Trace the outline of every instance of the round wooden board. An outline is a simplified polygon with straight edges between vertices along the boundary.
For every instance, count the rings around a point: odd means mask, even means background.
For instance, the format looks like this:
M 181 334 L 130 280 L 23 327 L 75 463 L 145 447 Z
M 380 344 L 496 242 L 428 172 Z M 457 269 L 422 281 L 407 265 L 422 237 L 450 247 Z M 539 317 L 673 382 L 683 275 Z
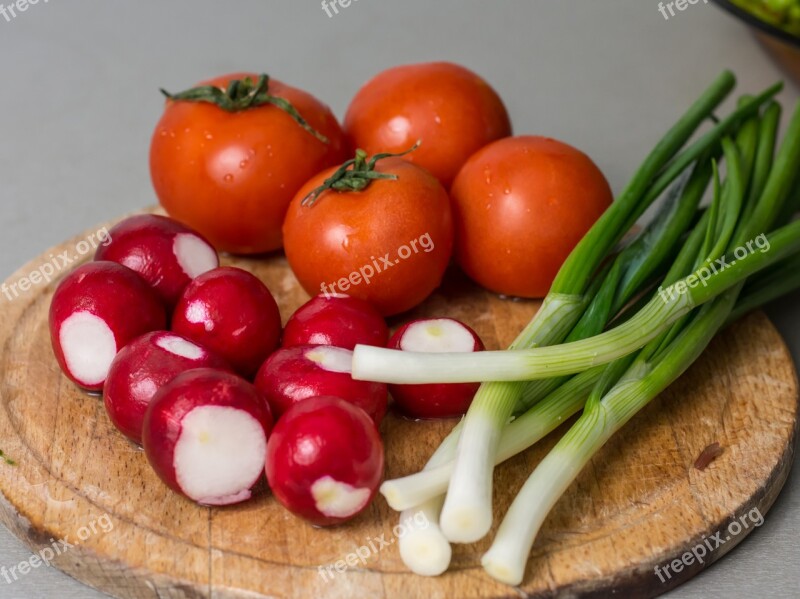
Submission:
M 171 493 L 150 470 L 143 455 L 111 427 L 100 400 L 77 389 L 60 374 L 50 348 L 46 315 L 56 282 L 36 287 L 3 305 L 0 315 L 0 446 L 17 464 L 0 464 L 0 489 L 4 497 L 0 514 L 5 525 L 37 551 L 62 538 L 73 546 L 54 557 L 53 564 L 77 579 L 117 597 L 279 597 L 356 599 L 367 598 L 500 598 L 524 596 L 605 596 L 613 590 L 625 597 L 650 597 L 667 591 L 725 554 L 755 528 L 754 507 L 765 515 L 783 486 L 792 462 L 797 422 L 798 398 L 795 368 L 781 337 L 762 313 L 752 314 L 722 333 L 691 370 L 628 424 L 594 458 L 550 514 L 536 542 L 522 589 L 513 589 L 491 580 L 478 565 L 489 541 L 455 547 L 451 571 L 433 579 L 411 575 L 400 560 L 392 531 L 398 519 L 380 496 L 354 523 L 331 529 L 315 529 L 290 515 L 263 488 L 254 501 L 233 508 L 201 508 Z M 444 314 L 463 319 L 478 331 L 490 349 L 507 345 L 536 310 L 538 303 L 506 300 L 479 290 L 456 274 L 418 310 L 418 314 Z M 454 422 L 416 423 L 389 416 L 383 425 L 389 478 L 418 470 Z M 297 284 L 283 257 L 260 260 L 225 259 L 260 275 L 279 300 L 284 319 L 308 297 Z M 495 480 L 496 524 L 533 466 L 556 441 L 561 429 L 535 447 L 498 468 Z M 724 543 L 703 558 L 661 580 L 654 571 L 718 532 Z M 356 566 L 324 579 L 318 567 L 334 563 L 377 537 L 389 542 Z M 43 254 L 7 280 L 10 285 L 64 251 L 72 254 L 85 233 Z M 703 449 L 717 441 L 725 451 L 702 473 L 692 466 Z M 737 534 L 730 522 L 741 518 L 749 525 Z

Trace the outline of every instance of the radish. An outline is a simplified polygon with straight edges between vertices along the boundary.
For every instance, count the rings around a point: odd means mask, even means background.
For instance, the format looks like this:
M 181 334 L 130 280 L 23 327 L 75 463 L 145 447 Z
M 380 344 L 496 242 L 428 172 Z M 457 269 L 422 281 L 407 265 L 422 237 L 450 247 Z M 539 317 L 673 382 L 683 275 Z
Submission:
M 115 262 L 101 261 L 84 264 L 66 276 L 53 294 L 49 314 L 49 324 L 52 346 L 59 365 L 68 378 L 85 389 L 95 391 L 102 389 L 112 362 L 118 351 L 134 338 L 151 331 L 165 328 L 167 316 L 164 306 L 157 295 L 137 273 Z
M 268 358 L 259 371 L 255 380 L 256 387 L 263 393 L 276 417 L 286 412 L 293 404 L 321 395 L 338 397 L 361 408 L 379 425 L 387 410 L 388 393 L 386 384 L 354 380 L 350 375 L 352 351 L 337 347 L 306 345 L 279 349 Z
M 371 345 L 385 347 L 390 332 L 381 314 L 366 301 L 342 294 L 322 294 L 313 298 L 297 310 L 290 318 L 285 327 L 282 345 L 286 347 L 302 345 L 327 345 L 340 347 L 351 350 L 358 344 Z
M 268 288 L 253 274 L 235 267 L 221 267 L 200 275 L 189 284 L 179 300 L 173 315 L 172 330 L 183 335 L 216 353 L 226 360 L 243 376 L 251 378 L 267 357 L 278 345 L 281 332 L 281 321 L 278 307 Z
M 146 457 L 157 474 L 171 489 L 203 505 L 228 505 L 248 500 L 265 466 L 267 440 L 272 424 L 269 406 L 253 385 L 231 373 L 202 367 L 179 375 L 156 392 L 145 415 L 143 430 L 143 443 Z
M 363 410 L 341 399 L 333 397 L 316 397 L 293 405 L 278 422 L 269 440 L 267 451 L 266 473 L 272 491 L 281 504 L 295 514 L 318 526 L 337 524 L 353 518 L 365 509 L 375 494 L 383 474 L 384 454 L 381 439 L 373 422 Z
M 389 341 L 387 347 L 406 351 L 438 353 L 483 351 L 485 347 L 476 332 L 465 324 L 452 318 L 417 319 L 399 328 Z M 425 419 L 432 419 L 454 417 L 465 414 L 480 384 L 476 383 L 389 385 L 389 390 L 399 410 L 410 418 Z
M 137 444 L 142 444 L 142 428 L 145 412 L 155 393 L 179 374 L 188 370 L 204 367 L 229 370 L 223 359 L 178 334 L 164 331 L 146 333 L 123 348 L 113 360 L 104 387 L 104 403 L 111 421 L 117 429 Z
M 201 235 L 173 219 L 157 215 L 145 214 L 128 218 L 115 225 L 109 232 L 110 241 L 97 249 L 95 260 L 107 260 L 117 262 L 139 273 L 156 291 L 171 310 L 183 290 L 191 280 L 201 274 L 219 266 L 217 251 Z

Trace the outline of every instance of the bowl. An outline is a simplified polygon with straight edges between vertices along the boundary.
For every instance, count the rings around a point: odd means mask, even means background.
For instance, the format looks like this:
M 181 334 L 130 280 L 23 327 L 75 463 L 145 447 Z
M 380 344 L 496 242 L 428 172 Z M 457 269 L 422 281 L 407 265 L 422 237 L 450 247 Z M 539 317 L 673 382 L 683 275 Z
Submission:
M 756 37 L 762 45 L 778 63 L 796 82 L 800 83 L 800 37 L 763 20 L 757 16 L 729 0 L 713 0 L 716 4 L 748 24 L 752 29 Z

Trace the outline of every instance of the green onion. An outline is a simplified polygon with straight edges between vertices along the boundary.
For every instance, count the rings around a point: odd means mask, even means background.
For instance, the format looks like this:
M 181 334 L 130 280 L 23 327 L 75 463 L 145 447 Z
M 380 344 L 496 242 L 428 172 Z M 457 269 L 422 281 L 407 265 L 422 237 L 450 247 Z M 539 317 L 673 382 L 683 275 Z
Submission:
M 700 124 L 729 92 L 735 82 L 731 73 L 724 73 L 655 148 L 618 199 L 606 212 L 578 245 L 563 266 L 539 313 L 513 344 L 511 349 L 539 347 L 561 342 L 578 320 L 591 299 L 586 294 L 592 275 L 627 229 L 656 198 L 694 161 L 711 149 L 718 139 L 775 94 L 780 86 L 772 88 L 722 122 L 681 154 L 675 155 Z M 517 382 L 495 382 L 482 385 L 467 415 L 458 447 L 456 463 L 441 518 L 442 529 L 451 541 L 468 542 L 482 538 L 491 526 L 491 495 L 494 458 L 502 429 L 518 402 L 525 385 Z M 360 360 L 358 347 L 354 357 L 354 377 L 375 375 L 369 368 L 376 367 L 380 371 L 382 357 L 365 353 Z M 545 373 L 544 376 L 554 376 L 558 373 Z M 504 380 L 490 377 L 482 380 Z
M 481 561 L 490 576 L 510 584 L 520 584 L 528 555 L 539 528 L 552 507 L 592 456 L 626 422 L 689 367 L 705 348 L 713 336 L 730 318 L 747 276 L 741 276 L 720 295 L 653 340 L 641 351 L 628 371 L 612 386 L 620 362 L 610 365 L 589 400 L 582 416 L 534 471 L 510 507 L 489 550 Z M 735 226 L 728 213 L 721 223 L 716 223 L 714 205 L 706 221 L 706 240 L 695 262 L 707 264 L 725 249 L 718 244 L 708 253 L 708 241 L 720 234 L 729 238 L 728 253 L 760 230 L 771 228 L 785 205 L 799 166 L 800 144 L 796 138 L 800 128 L 800 106 L 799 104 L 784 142 L 759 195 L 760 180 L 750 181 L 757 202 L 752 210 L 746 210 L 748 217 Z M 738 163 L 739 158 L 729 145 L 725 148 L 729 169 L 730 196 L 724 205 L 738 217 L 747 180 Z M 794 222 L 775 231 L 768 239 L 790 239 L 800 233 Z M 775 265 L 767 277 L 772 277 L 795 265 L 798 254 L 796 248 L 787 259 Z M 726 278 L 748 260 L 758 255 L 741 257 L 718 276 Z M 763 251 L 768 254 L 774 247 L 767 246 Z M 729 234 L 735 229 L 738 233 L 734 237 Z
M 701 311 L 669 347 L 669 358 L 653 366 L 644 362 L 637 362 L 630 368 L 631 377 L 624 377 L 601 400 L 589 407 L 552 450 L 539 464 L 521 489 L 508 511 L 489 550 L 482 558 L 482 565 L 493 578 L 515 586 L 522 582 L 525 568 L 533 541 L 546 516 L 594 453 L 637 412 L 664 389 L 693 363 L 726 319 L 739 291 L 738 286 L 706 306 Z

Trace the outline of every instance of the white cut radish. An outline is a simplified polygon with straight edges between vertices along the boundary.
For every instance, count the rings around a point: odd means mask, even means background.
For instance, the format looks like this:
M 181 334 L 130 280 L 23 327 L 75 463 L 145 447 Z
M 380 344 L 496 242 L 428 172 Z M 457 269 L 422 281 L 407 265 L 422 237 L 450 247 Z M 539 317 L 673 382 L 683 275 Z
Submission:
M 398 329 L 388 342 L 387 347 L 412 352 L 438 353 L 473 352 L 485 350 L 483 343 L 476 332 L 464 323 L 451 318 L 432 318 L 413 321 Z M 474 383 L 455 384 L 389 385 L 389 390 L 398 409 L 411 418 L 428 419 L 455 417 L 465 414 L 479 386 Z
M 223 505 L 248 499 L 251 495 L 250 487 L 259 476 L 265 464 L 266 446 L 266 436 L 264 428 L 260 422 L 244 410 L 222 406 L 200 406 L 194 408 L 184 416 L 180 434 L 174 448 L 174 463 L 177 483 L 185 494 L 199 503 L 211 505 Z M 231 456 L 237 456 L 235 468 L 231 468 Z
M 160 389 L 153 398 L 146 413 L 143 428 L 143 443 L 147 459 L 161 479 L 172 489 L 203 505 L 227 505 L 248 500 L 265 466 L 267 441 L 273 423 L 269 408 L 262 395 L 249 383 L 233 374 L 215 369 L 201 368 L 182 373 Z
M 168 307 L 172 308 L 189 282 L 201 274 L 219 266 L 219 259 L 216 251 L 207 240 L 198 233 L 171 218 L 159 215 L 145 214 L 127 218 L 111 228 L 108 234 L 108 242 L 97 248 L 95 260 L 108 260 L 120 263 L 139 273 L 156 291 Z
M 174 236 L 173 244 L 173 252 L 183 272 L 192 279 L 219 266 L 218 254 L 211 245 L 195 233 L 181 233 Z
M 318 511 L 327 517 L 340 518 L 347 518 L 361 511 L 369 501 L 372 493 L 370 488 L 357 488 L 343 482 L 338 481 L 329 476 L 323 476 L 312 484 L 311 493 L 315 501 L 315 505 Z
M 113 331 L 103 319 L 89 312 L 81 311 L 72 314 L 63 321 L 59 333 L 59 342 L 63 352 L 68 371 L 77 379 L 81 381 L 87 386 L 92 386 L 103 383 L 113 360 L 117 352 L 117 345 Z
M 140 276 L 128 268 L 113 262 L 92 262 L 81 266 L 66 276 L 55 291 L 50 308 L 49 323 L 52 346 L 61 369 L 72 381 L 89 390 L 101 390 L 111 364 L 117 352 L 133 339 L 147 332 L 166 327 L 166 315 L 164 307 L 157 295 Z

